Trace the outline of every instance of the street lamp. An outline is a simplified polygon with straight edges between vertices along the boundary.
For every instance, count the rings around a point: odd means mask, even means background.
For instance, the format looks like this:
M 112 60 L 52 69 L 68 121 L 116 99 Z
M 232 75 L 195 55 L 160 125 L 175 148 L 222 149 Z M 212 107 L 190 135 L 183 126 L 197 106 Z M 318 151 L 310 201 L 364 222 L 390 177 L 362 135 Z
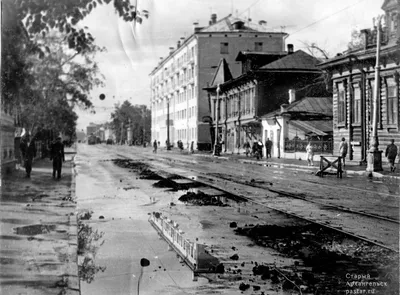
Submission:
M 143 268 L 148 266 L 150 265 L 150 261 L 148 259 L 144 258 L 143 257 L 140 261 L 141 269 L 140 275 L 138 279 L 137 290 L 137 294 L 139 295 L 140 288 L 140 284 L 143 274 Z
M 378 150 L 379 143 L 378 136 L 377 128 L 378 122 L 377 123 L 378 115 L 378 103 L 380 87 L 380 56 L 381 22 L 382 16 L 379 16 L 376 23 L 377 31 L 377 43 L 376 56 L 375 77 L 373 103 L 373 111 L 372 134 L 370 142 L 370 148 L 368 153 L 367 164 L 367 172 L 382 171 L 382 151 Z
M 219 142 L 218 131 L 219 113 L 219 101 L 220 85 L 218 84 L 216 91 L 217 92 L 216 105 L 215 110 L 216 108 L 215 117 L 215 134 L 214 151 L 214 156 L 218 156 L 219 154 Z
M 170 101 L 169 97 L 166 98 L 167 106 L 167 150 L 171 150 L 170 143 L 170 122 L 169 109 L 169 105 Z

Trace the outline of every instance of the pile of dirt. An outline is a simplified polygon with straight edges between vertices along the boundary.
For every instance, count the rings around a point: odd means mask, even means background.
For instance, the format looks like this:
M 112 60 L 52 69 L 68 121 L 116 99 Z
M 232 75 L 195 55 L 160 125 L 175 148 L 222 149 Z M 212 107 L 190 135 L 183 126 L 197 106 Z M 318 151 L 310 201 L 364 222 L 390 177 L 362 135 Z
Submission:
M 387 273 L 394 273 L 393 277 L 398 277 L 398 254 L 376 246 L 372 246 L 366 242 L 350 238 L 342 234 L 314 224 L 293 226 L 261 225 L 235 228 L 235 233 L 250 237 L 257 245 L 272 248 L 284 255 L 301 261 L 296 261 L 291 270 L 277 276 L 286 283 L 282 287 L 296 289 L 296 286 L 302 286 L 309 292 L 313 292 L 317 289 L 325 294 L 336 294 L 337 290 L 346 290 L 346 274 L 369 274 L 371 282 L 385 281 L 388 285 L 383 294 L 392 294 L 390 290 L 398 290 L 398 283 L 387 277 Z M 268 278 L 272 275 L 270 270 L 265 267 L 254 267 L 253 273 Z
M 155 180 L 159 180 L 164 179 L 156 173 L 157 172 L 152 171 L 146 163 L 138 161 L 134 161 L 127 159 L 113 159 L 112 161 L 118 166 L 123 168 L 130 169 L 132 173 L 133 172 L 139 174 L 140 178 L 140 179 Z
M 188 192 L 180 197 L 178 200 L 187 204 L 188 203 L 193 205 L 202 206 L 229 206 L 227 205 L 222 203 L 218 197 L 206 194 L 200 191 L 196 193 L 194 192 Z

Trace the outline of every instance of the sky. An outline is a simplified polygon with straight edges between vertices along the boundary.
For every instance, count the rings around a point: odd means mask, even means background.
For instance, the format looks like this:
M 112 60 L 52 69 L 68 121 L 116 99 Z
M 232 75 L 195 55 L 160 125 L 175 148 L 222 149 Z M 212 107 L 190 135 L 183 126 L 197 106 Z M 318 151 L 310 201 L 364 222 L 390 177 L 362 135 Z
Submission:
M 84 129 L 90 122 L 101 123 L 109 121 L 115 104 L 128 100 L 133 104 L 141 104 L 150 105 L 150 73 L 158 63 L 161 57 L 166 57 L 169 52 L 169 47 L 175 47 L 178 40 L 182 37 L 189 37 L 193 31 L 193 23 L 198 22 L 200 26 L 207 26 L 212 13 L 216 13 L 218 20 L 230 14 L 249 19 L 256 23 L 260 20 L 265 20 L 269 31 L 283 31 L 289 34 L 285 44 L 294 44 L 294 50 L 300 49 L 307 51 L 306 44 L 315 43 L 332 57 L 338 53 L 346 50 L 353 29 L 361 29 L 373 27 L 373 18 L 384 13 L 381 9 L 384 0 L 243 0 L 131 0 L 133 5 L 138 1 L 138 10 L 149 10 L 149 18 L 144 18 L 142 24 L 129 23 L 125 22 L 117 16 L 112 5 L 99 5 L 80 25 L 88 27 L 90 32 L 95 38 L 97 45 L 105 47 L 108 51 L 97 54 L 96 58 L 100 69 L 105 78 L 105 87 L 92 90 L 90 96 L 95 107 L 96 115 L 87 111 L 77 110 L 79 116 L 78 123 L 78 130 Z M 105 94 L 105 100 L 99 100 L 99 94 Z

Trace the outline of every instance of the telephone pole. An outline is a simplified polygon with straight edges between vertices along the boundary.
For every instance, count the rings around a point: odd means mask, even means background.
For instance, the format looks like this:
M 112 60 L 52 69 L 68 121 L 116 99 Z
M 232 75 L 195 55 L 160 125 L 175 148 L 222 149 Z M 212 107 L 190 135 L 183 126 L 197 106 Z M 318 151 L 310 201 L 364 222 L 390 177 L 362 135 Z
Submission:
M 378 16 L 376 27 L 377 31 L 377 40 L 376 55 L 375 78 L 374 86 L 373 105 L 373 111 L 372 134 L 370 144 L 370 148 L 368 153 L 367 162 L 367 167 L 366 171 L 370 172 L 377 171 L 382 171 L 382 151 L 379 151 L 378 146 L 379 146 L 378 131 L 377 129 L 379 112 L 378 105 L 380 89 L 380 61 L 381 29 L 381 22 L 382 16 Z

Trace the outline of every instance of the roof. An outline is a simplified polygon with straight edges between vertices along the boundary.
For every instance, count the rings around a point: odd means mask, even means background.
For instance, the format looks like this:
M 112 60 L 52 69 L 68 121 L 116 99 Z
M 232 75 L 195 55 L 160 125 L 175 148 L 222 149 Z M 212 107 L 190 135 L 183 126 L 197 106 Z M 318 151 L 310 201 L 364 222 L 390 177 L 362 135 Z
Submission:
M 200 32 L 227 32 L 244 31 L 263 32 L 267 32 L 267 28 L 264 26 L 257 23 L 250 22 L 244 19 L 242 19 L 238 17 L 232 16 L 231 14 L 219 20 L 215 23 L 208 26 L 200 30 Z M 233 24 L 237 22 L 241 22 L 243 24 L 241 28 L 239 30 L 235 28 Z M 286 35 L 288 33 L 279 32 L 279 34 L 284 34 Z M 271 33 L 275 33 L 273 32 L 268 32 Z
M 296 112 L 317 113 L 326 115 L 331 116 L 333 115 L 332 111 L 333 107 L 332 102 L 332 97 L 306 97 L 304 98 L 294 102 L 288 106 L 287 111 L 288 112 L 292 113 Z
M 244 59 L 246 57 L 259 57 L 268 56 L 266 57 L 273 56 L 286 56 L 288 52 L 280 51 L 281 52 L 271 51 L 258 52 L 252 51 L 239 51 L 239 52 L 235 60 L 236 61 L 240 61 Z
M 286 111 L 282 113 L 280 109 L 275 110 L 261 117 L 267 119 L 284 114 L 291 115 L 291 120 L 315 121 L 332 119 L 333 115 L 333 111 L 332 97 L 305 97 L 292 103 L 287 106 Z
M 326 133 L 329 133 L 333 131 L 333 126 L 332 121 L 322 121 L 324 120 L 318 121 L 309 121 L 295 120 L 291 120 L 290 123 L 293 126 L 308 133 L 313 133 L 320 136 L 324 136 L 329 135 Z
M 220 84 L 222 84 L 232 79 L 233 77 L 231 73 L 228 65 L 225 59 L 226 58 L 221 58 L 221 59 L 218 66 L 211 83 L 211 86 L 209 87 L 216 87 Z
M 304 70 L 321 71 L 315 66 L 320 63 L 320 60 L 312 56 L 301 50 L 297 50 L 297 51 L 282 58 L 268 64 L 260 68 L 260 70 Z

